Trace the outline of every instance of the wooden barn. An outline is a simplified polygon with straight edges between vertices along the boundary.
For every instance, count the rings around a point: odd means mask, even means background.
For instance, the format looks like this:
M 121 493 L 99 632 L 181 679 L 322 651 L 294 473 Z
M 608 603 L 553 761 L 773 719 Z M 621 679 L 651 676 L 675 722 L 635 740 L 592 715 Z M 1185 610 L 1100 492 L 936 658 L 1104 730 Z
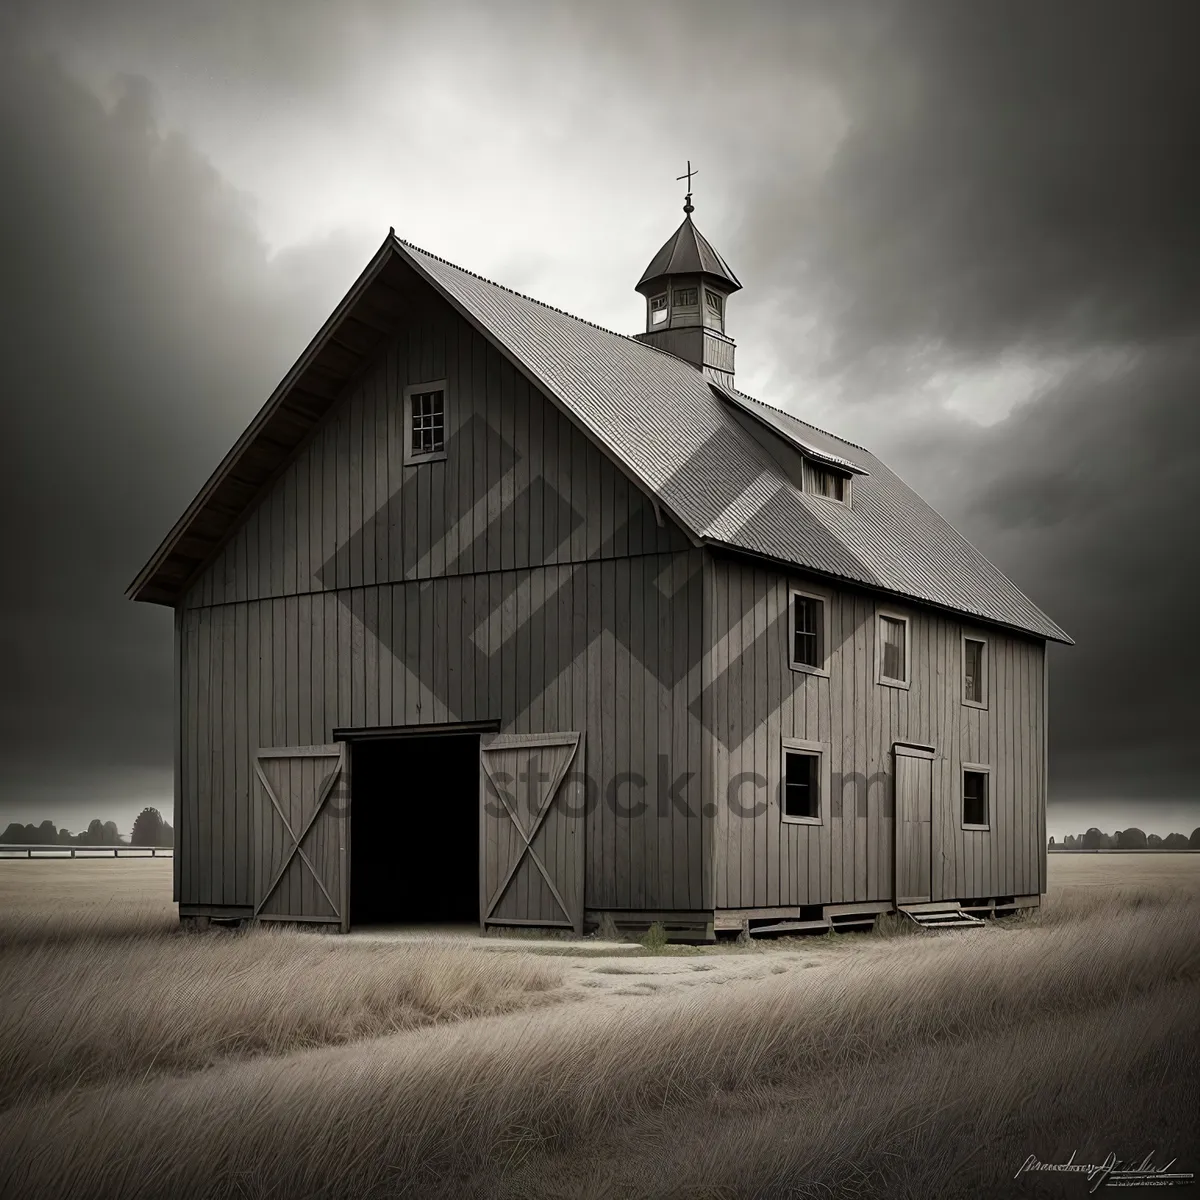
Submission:
M 841 927 L 901 906 L 928 921 L 1037 904 L 1046 887 L 1047 643 L 1069 637 L 874 455 L 738 391 L 725 308 L 741 283 L 693 223 L 689 195 L 683 220 L 635 286 L 645 299 L 645 332 L 615 334 L 496 284 L 390 235 L 130 587 L 130 597 L 175 609 L 175 895 L 182 920 L 261 918 L 351 926 L 425 920 L 591 928 L 607 914 L 627 929 L 661 920 L 673 936 L 710 939 L 720 930 Z

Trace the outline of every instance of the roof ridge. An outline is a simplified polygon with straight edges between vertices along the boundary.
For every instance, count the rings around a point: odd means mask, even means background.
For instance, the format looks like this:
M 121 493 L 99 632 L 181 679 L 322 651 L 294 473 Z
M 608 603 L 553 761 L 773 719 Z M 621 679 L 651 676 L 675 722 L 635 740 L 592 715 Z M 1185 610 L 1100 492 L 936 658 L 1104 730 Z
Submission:
M 850 446 L 867 454 L 872 453 L 868 448 L 817 426 L 798 417 L 794 414 L 767 402 L 752 396 L 735 387 L 737 394 L 750 401 L 772 411 L 777 412 L 810 429 L 845 445 Z
M 514 289 L 462 266 L 394 234 L 396 241 L 408 248 L 491 286 L 523 299 L 585 325 L 653 352 L 693 366 L 679 356 L 650 343 L 641 341 L 637 336 L 613 330 Z

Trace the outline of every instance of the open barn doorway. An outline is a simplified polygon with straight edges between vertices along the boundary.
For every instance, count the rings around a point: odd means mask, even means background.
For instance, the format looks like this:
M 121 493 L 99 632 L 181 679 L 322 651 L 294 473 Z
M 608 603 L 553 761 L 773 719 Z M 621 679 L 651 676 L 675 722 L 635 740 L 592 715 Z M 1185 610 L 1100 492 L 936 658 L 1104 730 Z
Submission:
M 478 734 L 444 734 L 363 739 L 352 744 L 350 868 L 350 928 L 372 925 L 447 925 L 479 922 L 479 850 L 480 740 Z

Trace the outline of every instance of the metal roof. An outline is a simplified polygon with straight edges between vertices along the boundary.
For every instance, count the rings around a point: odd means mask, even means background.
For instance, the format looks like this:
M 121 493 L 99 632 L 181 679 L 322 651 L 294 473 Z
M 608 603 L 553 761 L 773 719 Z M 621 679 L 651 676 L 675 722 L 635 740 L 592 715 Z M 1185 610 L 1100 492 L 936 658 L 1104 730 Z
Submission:
M 773 408 L 723 384 L 710 380 L 710 386 L 721 396 L 741 411 L 747 413 L 797 447 L 803 454 L 817 462 L 829 465 L 849 474 L 868 475 L 867 470 L 851 460 L 818 448 L 812 440 L 801 435 L 797 430 L 803 430 L 803 424 L 782 411 Z
M 132 598 L 173 605 L 295 448 L 377 348 L 402 297 L 428 283 L 576 422 L 697 541 L 747 553 L 1000 624 L 1039 637 L 1070 643 L 1068 636 L 959 533 L 869 452 L 737 391 L 722 399 L 704 372 L 666 351 L 584 321 L 462 269 L 389 233 L 378 253 L 128 589 Z M 856 470 L 851 507 L 797 490 L 776 460 L 738 422 L 730 408 L 731 399 L 796 443 L 802 451 Z
M 1044 638 L 1070 643 L 1071 638 L 952 526 L 871 453 L 739 392 L 741 399 L 816 452 L 859 467 L 851 507 L 797 490 L 775 461 L 737 424 L 703 372 L 684 360 L 625 335 L 611 332 L 493 283 L 399 239 L 399 250 L 446 298 L 494 341 L 538 386 L 558 400 L 694 537 L 1000 624 Z
M 689 213 L 675 232 L 655 255 L 636 286 L 638 291 L 666 275 L 705 273 L 720 280 L 729 291 L 739 290 L 742 286 L 722 257 L 695 227 Z

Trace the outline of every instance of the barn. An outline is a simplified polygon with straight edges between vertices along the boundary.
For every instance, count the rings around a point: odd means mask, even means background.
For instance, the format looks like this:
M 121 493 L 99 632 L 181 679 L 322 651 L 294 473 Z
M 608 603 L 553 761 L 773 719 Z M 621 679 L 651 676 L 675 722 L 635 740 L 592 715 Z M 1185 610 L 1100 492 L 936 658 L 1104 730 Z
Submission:
M 693 223 L 690 194 L 681 223 L 634 286 L 645 299 L 645 331 L 616 334 L 492 282 L 389 234 L 367 267 L 129 587 L 130 598 L 174 608 L 175 703 L 174 894 L 182 921 L 289 920 L 346 930 L 375 922 L 462 921 L 492 926 L 641 927 L 660 920 L 673 937 L 709 940 L 723 930 L 836 929 L 900 908 L 922 921 L 957 922 L 1037 904 L 1046 887 L 1047 642 L 1071 639 L 874 455 L 737 390 L 726 311 L 741 282 Z

